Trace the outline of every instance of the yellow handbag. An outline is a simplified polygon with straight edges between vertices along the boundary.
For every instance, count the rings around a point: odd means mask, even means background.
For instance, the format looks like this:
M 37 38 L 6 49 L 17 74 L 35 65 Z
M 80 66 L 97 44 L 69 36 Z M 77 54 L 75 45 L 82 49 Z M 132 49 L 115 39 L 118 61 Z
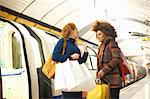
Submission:
M 48 60 L 47 60 L 42 68 L 42 70 L 43 74 L 49 78 L 52 78 L 54 76 L 55 72 L 56 65 L 58 62 L 52 60 L 52 56 L 51 54 Z M 66 39 L 64 39 L 63 47 L 62 54 L 63 55 L 65 51 L 67 41 L 66 43 Z
M 85 99 L 110 99 L 109 88 L 110 87 L 106 84 L 102 83 L 101 84 L 97 84 L 95 88 L 91 91 L 87 93 L 87 98 Z

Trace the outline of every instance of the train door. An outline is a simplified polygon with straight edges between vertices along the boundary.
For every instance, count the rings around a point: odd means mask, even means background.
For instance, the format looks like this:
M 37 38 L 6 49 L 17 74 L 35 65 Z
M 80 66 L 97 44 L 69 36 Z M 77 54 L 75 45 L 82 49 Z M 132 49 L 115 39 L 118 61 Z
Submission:
M 47 60 L 52 52 L 56 43 L 57 43 L 58 39 L 58 37 L 50 33 L 47 33 L 42 30 L 35 28 L 32 27 L 31 29 L 35 32 L 33 33 L 36 33 L 41 40 L 42 46 L 42 48 L 44 55 L 45 60 Z M 40 68 L 38 68 L 39 83 L 40 87 L 41 90 L 39 92 L 41 95 L 44 94 L 44 98 L 45 97 L 50 95 L 50 89 L 52 89 L 52 93 L 53 91 L 52 96 L 57 96 L 62 94 L 61 91 L 59 91 L 53 90 L 54 88 L 54 81 L 55 80 L 51 79 L 51 83 L 49 79 L 42 74 Z M 43 88 L 44 90 L 42 93 Z M 47 93 L 48 91 L 49 93 L 49 94 Z
M 37 67 L 43 66 L 42 65 L 42 63 L 40 53 L 39 46 L 37 40 L 31 36 L 31 34 L 29 32 L 23 25 L 13 22 L 14 24 L 18 29 L 22 35 L 24 39 L 26 52 L 28 64 L 30 76 L 31 86 L 31 93 L 32 99 L 39 99 L 39 89 L 38 84 L 39 86 L 38 82 Z
M 1 67 L 2 85 L 2 91 L 3 99 L 29 99 L 29 90 L 28 85 L 29 87 L 28 80 L 28 76 L 26 66 L 22 41 L 22 39 L 19 33 L 13 26 L 6 22 L 2 22 L 2 20 L 0 24 L 1 26 L 2 24 L 1 29 L 3 29 L 0 33 L 1 33 L 0 50 Z
M 41 62 L 42 63 L 41 66 L 39 65 L 36 67 L 37 71 L 38 78 L 39 90 L 39 98 L 42 99 L 51 99 L 52 97 L 52 89 L 51 91 L 52 87 L 50 79 L 47 78 L 42 72 L 42 66 L 44 65 L 45 61 L 44 52 L 43 48 L 45 44 L 44 40 L 45 41 L 40 35 L 37 34 L 41 34 L 42 35 L 44 33 L 45 35 L 45 32 L 38 32 L 33 31 L 31 28 L 25 25 L 24 26 L 29 32 L 31 36 L 37 40 L 39 48 L 39 51 Z M 49 53 L 46 54 L 49 55 Z

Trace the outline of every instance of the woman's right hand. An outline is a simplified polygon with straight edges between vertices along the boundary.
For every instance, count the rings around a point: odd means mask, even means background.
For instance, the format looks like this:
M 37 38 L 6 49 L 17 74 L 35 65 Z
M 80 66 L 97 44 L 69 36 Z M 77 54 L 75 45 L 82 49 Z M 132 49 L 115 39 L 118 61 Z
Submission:
M 79 59 L 79 56 L 81 56 L 77 53 L 75 53 L 70 56 L 71 58 L 71 59 L 75 60 Z
M 101 70 L 97 73 L 96 78 L 101 78 L 106 74 Z

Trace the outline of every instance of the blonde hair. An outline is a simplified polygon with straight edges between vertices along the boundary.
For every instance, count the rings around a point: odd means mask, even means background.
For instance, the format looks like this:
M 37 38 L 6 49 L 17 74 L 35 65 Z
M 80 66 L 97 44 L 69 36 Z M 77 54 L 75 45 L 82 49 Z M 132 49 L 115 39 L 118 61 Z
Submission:
M 78 32 L 76 25 L 73 23 L 68 23 L 68 27 L 69 25 L 73 32 L 74 31 Z M 78 45 L 82 45 L 83 43 L 83 41 L 79 39 L 76 39 L 76 44 Z
M 76 31 L 77 29 L 77 28 L 75 24 L 73 23 L 69 23 L 65 25 L 62 30 L 62 37 L 70 37 L 75 29 Z M 66 31 L 69 32 L 71 33 L 66 33 Z
M 73 30 L 77 29 L 76 25 L 73 23 L 68 23 L 68 27 L 69 25 L 72 30 Z
M 72 31 L 70 26 L 68 24 L 64 26 L 61 32 L 62 33 L 62 37 L 69 37 Z M 66 33 L 66 31 L 68 32 L 70 33 Z

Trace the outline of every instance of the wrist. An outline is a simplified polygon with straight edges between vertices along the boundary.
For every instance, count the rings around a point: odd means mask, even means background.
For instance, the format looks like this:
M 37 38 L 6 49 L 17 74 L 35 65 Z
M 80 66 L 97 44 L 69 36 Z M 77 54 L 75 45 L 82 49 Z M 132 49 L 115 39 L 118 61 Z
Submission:
M 98 74 L 100 77 L 101 78 L 106 74 L 101 70 L 98 72 Z
M 84 50 L 84 52 L 88 52 L 86 47 Z

